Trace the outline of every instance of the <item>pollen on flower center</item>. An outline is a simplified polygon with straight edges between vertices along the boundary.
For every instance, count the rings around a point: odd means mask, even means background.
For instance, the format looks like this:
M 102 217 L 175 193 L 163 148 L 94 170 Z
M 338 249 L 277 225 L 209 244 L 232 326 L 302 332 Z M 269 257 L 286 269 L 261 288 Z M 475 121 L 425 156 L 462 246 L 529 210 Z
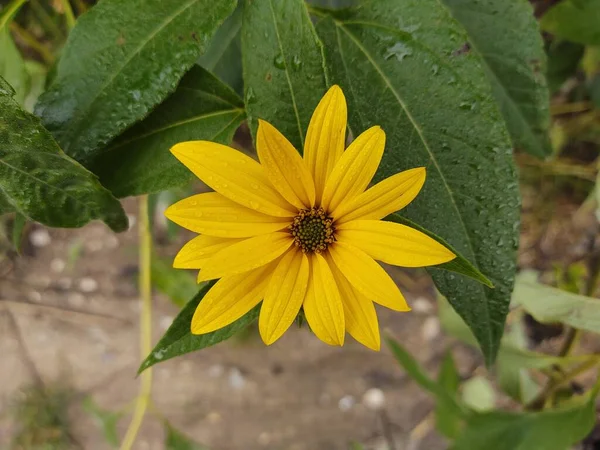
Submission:
M 298 247 L 305 253 L 313 252 L 320 253 L 327 249 L 328 245 L 335 241 L 333 219 L 329 217 L 323 208 L 319 207 L 313 207 L 313 208 L 301 210 L 299 214 L 295 216 L 291 225 L 289 226 L 290 232 L 294 238 L 294 244 Z

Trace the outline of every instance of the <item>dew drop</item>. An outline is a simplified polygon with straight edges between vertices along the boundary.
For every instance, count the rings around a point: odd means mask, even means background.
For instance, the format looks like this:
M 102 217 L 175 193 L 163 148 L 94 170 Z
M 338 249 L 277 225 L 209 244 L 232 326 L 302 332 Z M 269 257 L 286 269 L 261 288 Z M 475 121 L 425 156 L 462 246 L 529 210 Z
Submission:
M 411 56 L 413 53 L 412 49 L 402 42 L 397 42 L 387 49 L 384 55 L 384 59 L 388 60 L 395 56 L 398 61 L 403 61 L 407 56 Z
M 274 58 L 273 62 L 276 68 L 281 69 L 281 70 L 285 69 L 286 65 L 284 56 L 280 53 Z
M 298 70 L 301 68 L 302 64 L 302 62 L 299 56 L 295 55 L 292 59 L 292 66 L 294 70 Z

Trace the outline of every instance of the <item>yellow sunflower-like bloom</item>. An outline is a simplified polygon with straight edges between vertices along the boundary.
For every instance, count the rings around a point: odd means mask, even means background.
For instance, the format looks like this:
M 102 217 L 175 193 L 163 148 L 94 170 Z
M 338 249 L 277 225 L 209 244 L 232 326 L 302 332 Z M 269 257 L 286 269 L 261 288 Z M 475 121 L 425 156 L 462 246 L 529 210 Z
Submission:
M 396 174 L 368 188 L 384 152 L 385 134 L 377 125 L 363 132 L 345 149 L 347 110 L 344 96 L 339 86 L 333 86 L 320 101 L 309 123 L 302 157 L 285 137 L 268 122 L 259 121 L 256 146 L 260 163 L 232 148 L 207 141 L 184 142 L 174 146 L 170 151 L 198 177 L 215 191 L 186 198 L 168 208 L 165 215 L 177 224 L 200 234 L 185 245 L 175 258 L 174 268 L 200 269 L 198 281 L 219 279 L 199 304 L 191 322 L 192 334 L 205 334 L 229 325 L 261 302 L 259 329 L 264 342 L 271 345 L 289 328 L 302 308 L 309 325 L 318 338 L 330 345 L 343 345 L 346 331 L 365 346 L 375 350 L 380 349 L 380 335 L 374 302 L 397 311 L 410 310 L 401 292 L 377 261 L 404 267 L 420 267 L 444 263 L 456 257 L 453 253 L 433 239 L 410 227 L 380 220 L 386 216 L 403 208 L 415 198 L 425 181 L 425 168 L 416 168 Z

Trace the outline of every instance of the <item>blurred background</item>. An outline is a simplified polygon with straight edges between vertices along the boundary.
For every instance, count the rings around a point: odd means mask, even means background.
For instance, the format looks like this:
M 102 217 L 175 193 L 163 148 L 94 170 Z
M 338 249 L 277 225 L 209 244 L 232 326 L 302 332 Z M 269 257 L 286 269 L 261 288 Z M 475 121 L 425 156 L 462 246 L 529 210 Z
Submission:
M 0 217 L 0 449 L 115 449 L 127 426 L 139 387 L 139 316 L 137 236 L 138 211 L 135 198 L 123 201 L 130 220 L 130 230 L 116 235 L 100 222 L 75 230 L 48 229 L 29 222 L 21 234 L 13 235 L 14 216 Z M 330 450 L 361 449 L 434 450 L 447 448 L 447 443 L 436 429 L 433 401 L 402 371 L 387 347 L 377 354 L 348 339 L 345 348 L 326 347 L 305 328 L 294 328 L 269 349 L 263 345 L 254 326 L 223 344 L 156 365 L 153 375 L 152 400 L 134 449 L 248 449 Z M 554 38 L 544 32 L 551 99 L 553 157 L 544 161 L 517 152 L 523 202 L 519 268 L 540 272 L 545 283 L 575 294 L 596 295 L 594 276 L 600 267 L 598 160 L 600 140 L 600 48 Z M 437 373 L 448 348 L 452 349 L 460 377 L 462 399 L 474 408 L 513 408 L 517 405 L 486 369 L 479 351 L 457 339 L 445 304 L 438 299 L 426 271 L 392 269 L 392 273 L 414 311 L 404 315 L 379 308 L 380 321 L 431 375 Z M 31 111 L 49 76 L 75 16 L 84 12 L 95 2 L 88 0 L 72 0 L 70 11 L 62 0 L 29 0 L 6 30 L 0 30 L 0 73 L 9 73 L 21 57 L 26 71 L 12 79 L 26 83 L 24 105 Z M 163 210 L 174 201 L 206 188 L 195 182 L 184 189 L 165 192 L 150 197 L 153 238 L 153 343 L 161 337 L 181 308 L 198 291 L 194 273 L 171 269 L 172 257 L 192 235 L 165 220 Z M 509 315 L 508 330 L 522 348 L 548 353 L 556 352 L 566 338 L 561 324 L 540 324 L 521 308 Z M 218 58 L 210 51 L 199 61 L 240 92 L 242 84 L 239 62 L 239 14 L 232 15 L 215 41 L 226 49 Z M 596 428 L 578 447 L 587 450 L 600 449 L 600 427 Z M 251 142 L 244 125 L 236 134 L 235 145 L 250 152 Z M 580 347 L 587 353 L 600 352 L 600 341 L 584 336 Z M 557 1 L 533 1 L 536 16 L 540 16 Z M 573 392 L 594 382 L 584 375 L 568 386 Z

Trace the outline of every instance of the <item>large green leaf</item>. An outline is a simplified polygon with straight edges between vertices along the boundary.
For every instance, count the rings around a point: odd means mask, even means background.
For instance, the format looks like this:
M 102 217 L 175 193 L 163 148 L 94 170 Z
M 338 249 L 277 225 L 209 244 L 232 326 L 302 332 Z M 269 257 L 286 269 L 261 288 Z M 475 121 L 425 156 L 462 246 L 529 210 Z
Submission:
M 152 351 L 140 366 L 139 371 L 140 372 L 155 364 L 181 355 L 199 350 L 214 345 L 231 337 L 238 332 L 242 330 L 257 319 L 259 314 L 260 306 L 254 308 L 241 318 L 229 325 L 225 327 L 210 333 L 202 335 L 192 335 L 190 328 L 192 318 L 197 306 L 214 283 L 207 283 L 198 293 L 183 309 L 175 319 L 170 327 Z
M 534 413 L 520 413 L 497 411 L 472 415 L 464 432 L 452 446 L 450 450 L 565 450 L 584 438 L 592 428 L 596 420 L 595 399 L 595 391 L 587 399 L 572 407 L 559 410 L 552 410 Z
M 209 39 L 235 6 L 235 0 L 102 0 L 88 12 L 80 17 L 70 35 L 57 68 L 57 72 L 50 90 L 41 97 L 36 111 L 67 153 L 82 162 L 88 161 L 95 151 L 130 125 L 147 115 L 168 93 L 175 89 L 177 82 L 203 52 Z
M 251 131 L 255 134 L 259 118 L 270 122 L 283 133 L 298 150 L 302 151 L 305 134 L 313 111 L 325 91 L 326 85 L 322 48 L 307 12 L 305 3 L 301 0 L 265 0 L 261 1 L 246 1 L 242 31 L 242 42 L 246 107 Z
M 519 274 L 515 287 L 514 299 L 539 322 L 548 323 L 559 322 L 580 329 L 600 333 L 600 303 L 598 299 L 575 294 L 538 283 L 530 274 Z
M 450 9 L 452 14 L 467 30 L 469 37 L 469 45 L 482 56 L 485 70 L 492 86 L 492 90 L 516 147 L 536 156 L 543 157 L 551 154 L 551 147 L 548 135 L 548 128 L 550 124 L 549 103 L 549 95 L 545 77 L 546 69 L 546 57 L 536 18 L 528 0 L 442 0 Z
M 575 42 L 587 45 L 600 45 L 600 0 L 562 0 L 545 13 L 541 21 L 541 25 L 542 29 L 562 38 Z
M 48 131 L 41 126 L 37 118 L 21 109 L 12 97 L 15 91 L 0 77 L 0 191 L 2 195 L 0 202 L 0 212 L 15 211 L 32 220 L 54 227 L 79 227 L 95 219 L 103 219 L 114 231 L 121 231 L 127 228 L 128 223 L 127 218 L 118 200 L 98 182 L 97 177 L 63 153 Z
M 243 0 L 239 0 L 238 7 L 230 17 L 228 17 L 215 34 L 205 52 L 198 60 L 198 64 L 213 73 L 239 93 L 243 92 L 242 62 L 241 53 L 241 33 L 243 9 Z
M 348 98 L 350 126 L 355 135 L 375 124 L 380 124 L 387 134 L 386 150 L 375 181 L 409 168 L 424 166 L 428 168 L 428 179 L 422 192 L 403 214 L 446 240 L 493 282 L 495 289 L 490 289 L 467 277 L 437 269 L 430 269 L 436 285 L 473 330 L 489 365 L 493 362 L 499 346 L 514 280 L 519 218 L 519 194 L 510 141 L 492 96 L 480 56 L 473 52 L 461 51 L 469 37 L 438 0 L 375 0 L 341 14 L 335 19 L 327 18 L 319 22 L 318 31 L 324 43 L 332 81 L 341 85 Z
M 230 145 L 235 131 L 244 119 L 243 102 L 232 90 L 200 66 L 194 66 L 182 79 L 176 91 L 148 117 L 128 130 L 106 148 L 101 150 L 89 166 L 94 173 L 98 174 L 102 182 L 118 197 L 156 192 L 187 184 L 193 179 L 192 174 L 169 152 L 169 148 L 179 142 L 191 140 L 208 140 Z

